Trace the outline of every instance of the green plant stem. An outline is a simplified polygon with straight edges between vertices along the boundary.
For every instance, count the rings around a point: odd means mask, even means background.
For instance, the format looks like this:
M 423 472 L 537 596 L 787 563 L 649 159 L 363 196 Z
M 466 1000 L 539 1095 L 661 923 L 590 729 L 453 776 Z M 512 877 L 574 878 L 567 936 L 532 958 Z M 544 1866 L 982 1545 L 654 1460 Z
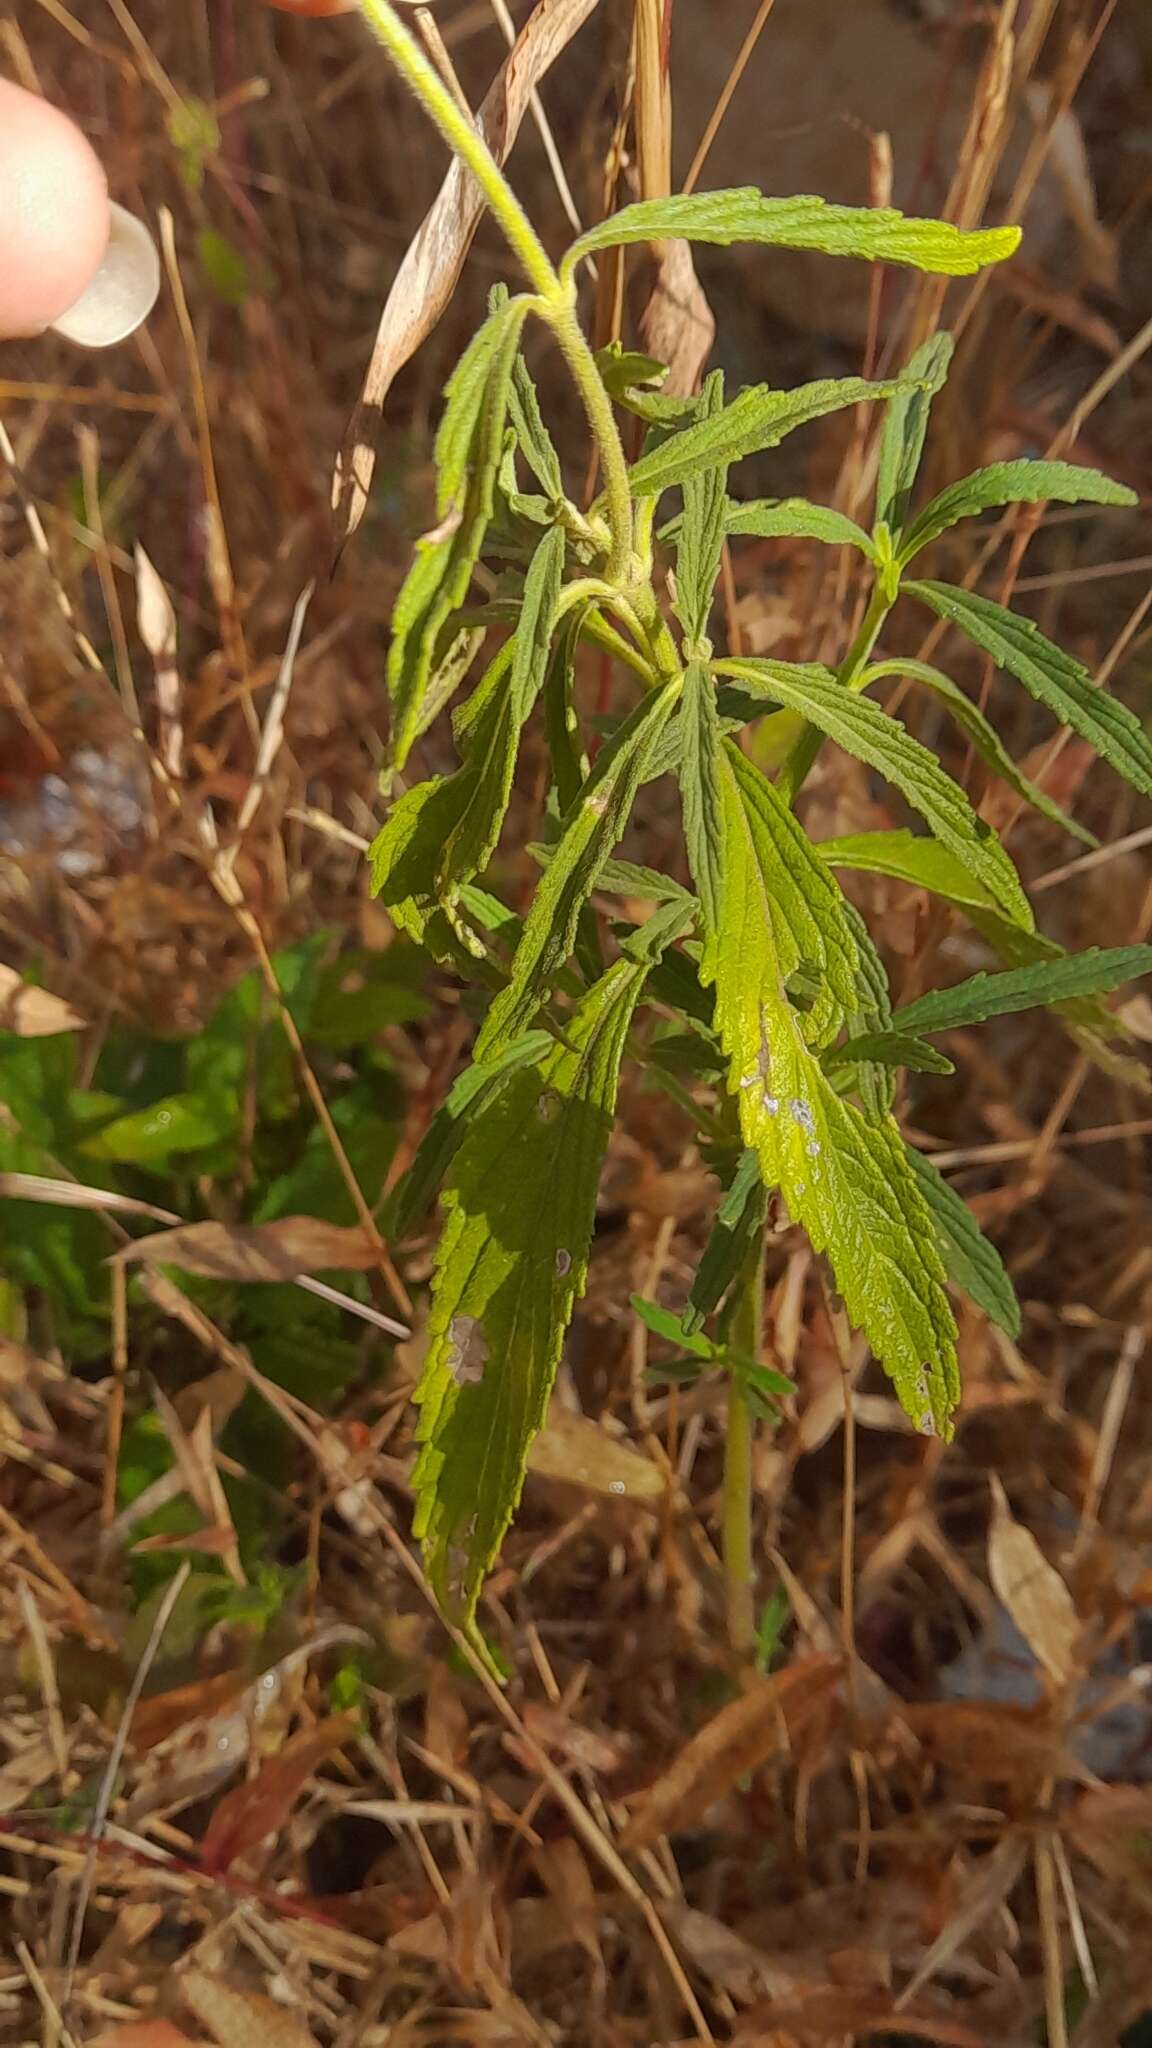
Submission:
M 404 80 L 480 187 L 486 201 L 541 300 L 539 312 L 554 333 L 582 399 L 600 454 L 612 544 L 608 566 L 609 581 L 622 586 L 630 580 L 632 565 L 632 503 L 625 454 L 609 396 L 575 312 L 575 284 L 561 280 L 529 220 L 474 122 L 466 116 L 410 32 L 398 18 L 389 0 L 360 0 L 363 15 Z
M 893 604 L 893 600 L 884 587 L 881 579 L 877 578 L 860 628 L 847 654 L 837 670 L 837 679 L 847 689 L 853 689 L 866 665 Z M 824 742 L 824 735 L 813 726 L 807 723 L 781 768 L 776 786 L 784 801 L 791 805 L 803 786 Z
M 484 197 L 537 292 L 546 300 L 554 300 L 562 289 L 559 278 L 529 220 L 474 122 L 463 111 L 409 30 L 402 24 L 389 0 L 359 0 L 365 19 L 409 88 L 481 187 Z
M 743 1666 L 754 1659 L 756 1639 L 751 1536 L 752 1463 L 752 1419 L 742 1391 L 734 1375 L 728 1375 L 725 1435 L 722 1538 L 725 1578 L 725 1603 L 729 1644 L 734 1659 Z
M 756 1657 L 756 1633 L 752 1539 L 752 1464 L 753 1420 L 744 1391 L 734 1371 L 728 1376 L 723 1487 L 722 1547 L 724 1562 L 727 1629 L 732 1656 L 740 1665 L 750 1665 Z M 764 1252 L 762 1234 L 752 1247 L 735 1291 L 727 1332 L 733 1348 L 754 1359 L 759 1358 L 763 1312 Z
M 631 580 L 633 512 L 627 462 L 609 394 L 598 369 L 593 352 L 576 316 L 574 301 L 558 280 L 546 316 L 578 389 L 599 450 L 604 482 L 605 509 L 612 536 L 612 548 L 606 570 L 608 580 L 623 587 Z

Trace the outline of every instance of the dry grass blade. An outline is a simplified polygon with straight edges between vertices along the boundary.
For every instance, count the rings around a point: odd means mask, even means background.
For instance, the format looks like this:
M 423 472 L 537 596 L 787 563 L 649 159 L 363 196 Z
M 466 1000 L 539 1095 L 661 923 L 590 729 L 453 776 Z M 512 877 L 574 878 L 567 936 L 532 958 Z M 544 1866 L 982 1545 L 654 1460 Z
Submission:
M 451 297 L 484 206 L 483 195 L 468 171 L 454 158 L 434 203 L 407 251 L 386 301 L 365 383 L 336 464 L 332 492 L 337 547 L 343 546 L 363 518 L 375 465 L 375 438 L 379 416 L 395 377 L 438 322 Z M 533 90 L 593 10 L 597 0 L 540 0 L 484 99 L 477 116 L 478 129 L 499 165 L 507 160 L 529 106 Z
M 70 1997 L 72 1983 L 81 1952 L 88 1905 L 94 1884 L 97 1856 L 127 1745 L 133 1717 L 140 1701 L 147 1678 L 190 1572 L 191 1566 L 186 1561 L 178 1569 L 164 1591 L 146 1644 L 129 1687 L 98 1791 L 91 1822 L 89 1843 L 76 1899 L 67 1959 L 65 2005 Z
M 138 541 L 135 548 L 137 600 L 137 624 L 141 639 L 153 663 L 159 719 L 159 754 L 166 774 L 176 781 L 181 777 L 183 764 L 183 733 L 181 719 L 181 684 L 177 664 L 177 625 L 175 612 L 166 588 L 142 545 Z
M 84 1021 L 65 1001 L 46 990 L 27 983 L 14 968 L 0 964 L 0 1029 L 22 1038 L 51 1036 L 84 1029 Z
M 173 1213 L 138 1198 L 53 1177 L 13 1172 L 0 1173 L 0 1197 L 86 1209 L 116 1211 L 144 1216 L 165 1223 L 177 1223 L 181 1220 Z
M 994 1589 L 1026 1641 L 1057 1687 L 1066 1687 L 1074 1672 L 1080 1625 L 1072 1597 L 1059 1574 L 1043 1554 L 1034 1536 L 1013 1518 L 1000 1480 L 993 1476 L 993 1513 L 988 1542 L 989 1575 Z
M 289 1282 L 317 1267 L 368 1271 L 377 1264 L 377 1251 L 360 1228 L 339 1226 L 306 1217 L 290 1217 L 259 1225 L 234 1225 L 210 1221 L 185 1225 L 136 1240 L 115 1256 L 123 1261 L 169 1264 L 205 1277 L 257 1282 Z
M 308 608 L 315 586 L 310 582 L 299 597 L 294 608 L 287 641 L 273 693 L 263 725 L 254 771 L 237 820 L 238 840 L 246 833 L 258 809 L 273 766 L 283 740 L 285 718 L 301 639 Z
M 743 1777 L 759 1768 L 773 1756 L 785 1754 L 806 1720 L 829 1698 L 845 1669 L 839 1656 L 817 1655 L 797 1662 L 730 1703 L 702 1727 L 645 1795 L 626 1831 L 622 1844 L 631 1851 L 649 1845 L 665 1833 L 693 1825 Z

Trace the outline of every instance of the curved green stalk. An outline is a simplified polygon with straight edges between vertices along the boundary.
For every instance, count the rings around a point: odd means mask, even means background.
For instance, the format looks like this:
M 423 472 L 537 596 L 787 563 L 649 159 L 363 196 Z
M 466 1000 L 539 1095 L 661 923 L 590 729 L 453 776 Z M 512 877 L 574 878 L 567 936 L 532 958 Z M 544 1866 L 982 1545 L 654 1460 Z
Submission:
M 364 17 L 407 85 L 477 182 L 488 205 L 540 298 L 539 314 L 553 330 L 582 400 L 600 453 L 612 544 L 608 567 L 609 581 L 623 585 L 630 580 L 632 561 L 632 502 L 625 454 L 609 396 L 575 312 L 575 286 L 561 280 L 529 220 L 473 120 L 469 119 L 388 0 L 359 0 Z

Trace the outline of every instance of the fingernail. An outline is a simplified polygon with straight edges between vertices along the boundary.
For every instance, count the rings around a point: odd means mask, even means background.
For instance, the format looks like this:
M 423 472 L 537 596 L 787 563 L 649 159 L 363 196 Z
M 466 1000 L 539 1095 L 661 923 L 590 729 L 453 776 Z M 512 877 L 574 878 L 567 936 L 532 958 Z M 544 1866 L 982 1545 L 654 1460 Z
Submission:
M 113 346 L 132 334 L 149 315 L 159 295 L 161 276 L 158 253 L 146 225 L 113 201 L 109 242 L 99 268 L 81 297 L 51 325 L 54 331 L 81 347 L 96 349 Z

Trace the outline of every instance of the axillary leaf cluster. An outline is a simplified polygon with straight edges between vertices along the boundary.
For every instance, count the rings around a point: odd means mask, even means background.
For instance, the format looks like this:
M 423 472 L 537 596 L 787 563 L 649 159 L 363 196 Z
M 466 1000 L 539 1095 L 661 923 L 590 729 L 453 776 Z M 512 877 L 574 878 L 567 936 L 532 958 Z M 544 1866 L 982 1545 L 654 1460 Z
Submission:
M 582 236 L 555 269 L 487 150 L 386 0 L 361 0 L 367 20 L 482 188 L 528 277 L 524 295 L 500 291 L 449 383 L 437 440 L 438 524 L 419 543 L 392 619 L 390 789 L 424 731 L 454 701 L 455 772 L 414 782 L 393 802 L 372 851 L 375 889 L 397 923 L 475 988 L 486 1007 L 472 1055 L 392 1200 L 393 1229 L 420 1222 L 439 1187 L 443 1214 L 419 1404 L 418 1523 L 433 1584 L 467 1624 L 518 1500 L 532 1437 L 542 1424 L 573 1306 L 584 1284 L 598 1186 L 625 1058 L 639 1062 L 692 1114 L 730 1182 L 690 1297 L 684 1331 L 719 1314 L 776 1201 L 830 1263 L 836 1288 L 918 1429 L 948 1435 L 959 1390 L 951 1285 L 1013 1333 L 1020 1316 L 1003 1264 L 954 1190 L 905 1142 L 892 1111 L 899 1070 L 949 1071 L 932 1034 L 1031 1004 L 1053 1004 L 1094 1053 L 1117 1027 L 1100 996 L 1152 965 L 1147 946 L 1069 957 L 1041 935 L 1010 855 L 933 755 L 867 693 L 892 673 L 932 690 L 993 771 L 1053 821 L 1091 839 L 1018 771 L 982 711 L 939 670 L 874 657 L 890 611 L 906 598 L 954 626 L 1141 792 L 1152 793 L 1152 747 L 1139 721 L 1028 621 L 974 593 L 909 575 L 918 554 L 958 521 L 1017 502 L 1131 504 L 1132 494 L 1094 471 L 1055 461 L 994 463 L 914 510 L 916 477 L 952 343 L 937 333 L 886 383 L 846 378 L 727 394 L 717 371 L 694 400 L 664 398 L 650 362 L 591 350 L 577 319 L 575 275 L 581 258 L 617 245 L 670 238 L 808 249 L 962 276 L 1012 255 L 1019 235 L 738 189 L 631 205 Z M 714 599 L 724 545 L 744 535 L 801 535 L 858 549 L 872 586 L 863 624 L 837 668 L 724 655 L 712 643 Z M 838 875 L 871 868 L 932 891 L 968 915 L 1003 967 L 893 1013 L 883 964 Z M 800 500 L 735 503 L 729 469 L 815 418 L 866 401 L 885 408 L 872 529 Z M 898 789 L 924 828 L 813 844 L 794 807 L 818 748 L 830 741 Z M 505 822 L 523 730 L 539 714 L 551 765 L 539 883 L 521 918 L 481 886 Z M 570 496 L 522 351 L 531 324 L 548 327 L 578 386 L 604 486 L 587 509 Z M 678 785 L 691 887 L 614 859 L 642 786 L 661 775 Z M 606 735 L 582 724 L 574 673 L 582 646 L 613 654 L 634 690 L 632 705 Z M 741 750 L 742 727 L 781 710 L 797 735 L 773 780 Z M 652 902 L 640 926 L 593 911 L 594 890 Z M 617 418 L 621 407 L 646 423 L 641 455 L 627 464 Z M 488 598 L 476 598 L 473 573 L 483 561 Z

